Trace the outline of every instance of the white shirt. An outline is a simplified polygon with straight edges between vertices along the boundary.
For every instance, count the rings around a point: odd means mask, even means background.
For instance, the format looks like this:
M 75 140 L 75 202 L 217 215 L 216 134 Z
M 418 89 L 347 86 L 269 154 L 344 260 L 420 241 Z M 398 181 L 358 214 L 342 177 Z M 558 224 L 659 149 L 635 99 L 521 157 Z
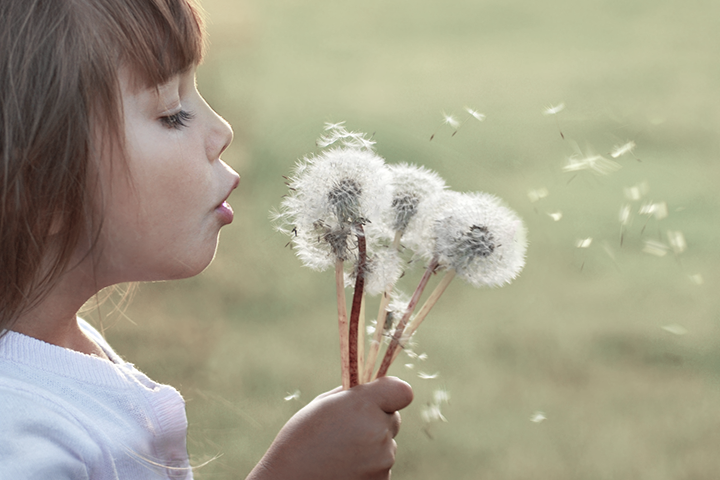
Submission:
M 129 363 L 124 362 L 111 348 L 97 331 L 82 319 L 78 319 L 79 325 L 105 352 L 111 361 L 60 347 L 11 331 L 0 337 L 0 480 L 51 479 L 133 480 L 171 478 L 192 479 L 186 447 L 187 423 L 184 402 L 178 391 L 169 386 L 155 383 Z

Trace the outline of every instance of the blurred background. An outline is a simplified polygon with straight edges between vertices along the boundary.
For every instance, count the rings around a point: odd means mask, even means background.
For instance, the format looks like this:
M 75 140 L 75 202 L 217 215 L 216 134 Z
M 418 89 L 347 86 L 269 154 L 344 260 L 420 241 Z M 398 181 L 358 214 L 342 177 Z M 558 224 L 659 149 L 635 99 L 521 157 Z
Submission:
M 99 307 L 104 329 L 114 349 L 158 381 L 175 385 L 186 398 L 190 425 L 188 446 L 195 465 L 215 459 L 196 471 L 197 479 L 244 479 L 287 419 L 315 396 L 340 384 L 336 312 L 332 272 L 317 273 L 300 266 L 284 236 L 273 231 L 268 214 L 286 191 L 284 180 L 297 159 L 314 152 L 325 122 L 346 121 L 346 128 L 374 135 L 377 151 L 390 163 L 413 162 L 437 171 L 455 191 L 487 191 L 505 199 L 524 219 L 530 232 L 527 267 L 513 285 L 481 291 L 454 281 L 417 334 L 415 352 L 428 354 L 424 361 L 401 356 L 390 371 L 414 385 L 416 401 L 404 412 L 394 479 L 716 479 L 720 470 L 720 337 L 718 188 L 720 176 L 720 3 L 708 0 L 501 1 L 497 0 L 206 0 L 210 48 L 197 80 L 208 102 L 235 127 L 235 141 L 223 158 L 243 175 L 240 187 L 231 198 L 236 221 L 224 229 L 215 263 L 202 275 L 185 281 L 142 285 L 130 304 L 118 314 L 109 302 Z M 606 171 L 568 170 L 569 162 L 596 155 L 617 163 Z M 422 416 L 438 390 L 450 395 L 440 406 L 445 421 L 427 422 Z M 614 149 L 631 142 L 636 148 L 613 159 Z M 482 122 L 466 113 L 465 106 L 486 115 Z M 457 129 L 443 121 L 449 114 L 462 124 Z M 421 271 L 408 273 L 406 291 Z M 551 116 L 543 113 L 562 104 L 565 108 Z

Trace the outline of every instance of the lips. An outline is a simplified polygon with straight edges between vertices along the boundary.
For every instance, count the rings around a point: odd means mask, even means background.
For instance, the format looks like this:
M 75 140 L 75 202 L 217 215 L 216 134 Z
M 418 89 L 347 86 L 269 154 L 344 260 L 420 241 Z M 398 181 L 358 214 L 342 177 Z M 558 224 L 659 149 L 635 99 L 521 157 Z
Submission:
M 227 200 L 232 192 L 239 184 L 239 176 L 235 176 L 233 184 L 225 197 L 221 203 L 215 208 L 215 212 L 220 216 L 222 221 L 226 224 L 232 223 L 234 217 L 234 213 L 232 208 Z

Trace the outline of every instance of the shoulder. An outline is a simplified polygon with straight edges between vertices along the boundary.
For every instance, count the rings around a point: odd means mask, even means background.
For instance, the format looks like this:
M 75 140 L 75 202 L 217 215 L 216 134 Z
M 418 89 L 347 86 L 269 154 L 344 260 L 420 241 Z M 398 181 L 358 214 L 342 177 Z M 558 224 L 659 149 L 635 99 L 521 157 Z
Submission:
M 100 447 L 93 441 L 85 428 L 58 399 L 47 396 L 27 385 L 8 379 L 0 379 L 0 408 L 4 413 L 0 418 L 0 472 L 4 478 L 38 478 L 79 479 L 90 478 L 91 474 L 87 466 L 95 464 L 103 455 Z

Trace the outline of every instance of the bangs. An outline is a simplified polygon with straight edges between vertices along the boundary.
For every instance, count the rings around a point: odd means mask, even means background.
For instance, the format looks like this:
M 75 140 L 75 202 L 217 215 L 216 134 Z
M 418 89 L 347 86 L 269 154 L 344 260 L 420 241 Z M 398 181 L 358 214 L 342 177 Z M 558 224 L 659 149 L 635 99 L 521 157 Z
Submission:
M 137 76 L 137 80 L 148 86 L 155 86 L 165 83 L 173 76 L 202 61 L 205 47 L 204 24 L 200 6 L 193 0 L 102 0 L 97 3 L 108 9 L 102 14 L 112 20 L 110 38 L 115 39 L 116 60 L 121 64 L 128 66 Z

